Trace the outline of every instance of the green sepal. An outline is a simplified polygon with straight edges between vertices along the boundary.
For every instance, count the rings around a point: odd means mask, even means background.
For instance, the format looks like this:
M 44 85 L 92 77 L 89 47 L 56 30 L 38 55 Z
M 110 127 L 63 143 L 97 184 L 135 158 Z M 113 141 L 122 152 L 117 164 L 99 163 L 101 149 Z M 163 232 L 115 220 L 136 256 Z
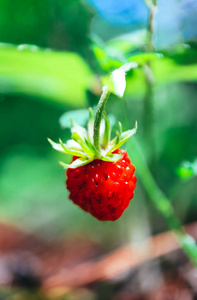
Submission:
M 66 144 L 66 146 L 69 146 L 67 147 L 74 149 L 72 150 L 82 151 L 82 149 L 80 145 L 81 144 L 79 144 L 75 141 L 73 139 L 69 139 Z
M 107 148 L 107 147 L 109 143 L 111 133 L 111 129 L 110 122 L 106 114 L 105 113 L 103 114 L 105 125 L 105 126 L 102 142 L 102 146 L 104 149 Z
M 65 151 L 61 145 L 52 141 L 50 138 L 47 138 L 48 142 L 50 143 L 53 148 L 54 149 L 60 152 L 66 153 L 65 152 Z
M 84 152 L 80 151 L 81 150 L 76 150 L 70 147 L 69 147 L 65 144 L 63 144 L 63 143 L 59 138 L 60 144 L 54 142 L 50 139 L 48 138 L 49 143 L 52 145 L 53 149 L 54 149 L 60 152 L 73 155 L 73 156 L 84 157 L 82 158 L 87 158 L 87 157 Z
M 116 140 L 115 144 L 118 144 L 120 140 L 120 137 L 121 135 L 119 131 L 116 131 Z
M 89 140 L 85 139 L 86 145 L 88 146 L 89 150 L 93 151 L 92 152 L 92 153 L 91 157 L 94 153 L 94 157 L 99 157 L 100 153 L 99 152 Z
M 100 159 L 104 161 L 113 162 L 114 162 L 118 161 L 121 157 L 121 155 L 117 154 L 111 154 L 107 156 L 100 156 L 99 160 Z
M 70 154 L 74 156 L 76 156 L 84 158 L 88 158 L 83 151 L 78 150 L 74 150 L 68 147 L 64 144 L 63 143 L 60 138 L 59 140 L 60 144 L 64 150 L 66 152 L 64 153 Z
M 92 109 L 89 109 L 89 116 L 88 131 L 84 128 L 79 125 L 72 120 L 71 119 L 72 125 L 71 131 L 72 133 L 72 139 L 68 140 L 65 145 L 60 138 L 59 144 L 54 142 L 50 139 L 48 140 L 54 149 L 63 153 L 70 154 L 79 158 L 74 161 L 70 164 L 67 164 L 63 162 L 60 162 L 60 165 L 66 169 L 71 168 L 76 168 L 85 165 L 89 163 L 95 159 L 97 159 L 113 163 L 117 162 L 121 157 L 121 155 L 113 152 L 117 149 L 121 147 L 126 141 L 136 133 L 137 129 L 137 122 L 135 123 L 135 127 L 131 130 L 125 131 L 127 132 L 122 132 L 122 125 L 119 121 L 119 129 L 116 136 L 113 140 L 109 141 L 111 132 L 110 123 L 108 118 L 104 112 L 102 122 L 100 129 L 100 138 L 101 142 L 100 146 L 100 150 L 96 149 L 93 142 L 94 119 L 94 115 Z
M 118 123 L 119 127 L 119 131 L 121 135 L 122 133 L 122 125 L 120 121 Z
M 91 142 L 93 143 L 93 139 L 94 123 L 94 116 L 92 108 L 90 106 L 89 110 L 89 114 L 88 129 L 88 135 Z
M 72 168 L 76 168 L 82 166 L 83 166 L 91 162 L 94 159 L 88 159 L 81 158 L 74 160 L 71 164 L 67 164 L 61 161 L 59 163 L 63 168 L 64 166 L 64 169 Z
M 107 155 L 112 152 L 119 148 L 129 139 L 137 132 L 137 120 L 135 123 L 135 127 L 132 129 L 124 132 L 120 134 L 120 136 L 118 135 L 115 139 L 114 141 L 113 139 L 113 144 L 109 150 L 106 154 Z
M 72 139 L 76 141 L 78 143 L 79 143 L 83 150 L 87 155 L 89 157 L 94 156 L 94 153 L 88 146 L 85 139 L 83 140 L 77 132 L 73 132 L 72 135 Z
M 72 134 L 76 132 L 79 136 L 83 139 L 87 138 L 88 136 L 87 130 L 83 127 L 79 125 L 73 120 L 71 119 L 72 126 L 71 128 L 71 132 Z

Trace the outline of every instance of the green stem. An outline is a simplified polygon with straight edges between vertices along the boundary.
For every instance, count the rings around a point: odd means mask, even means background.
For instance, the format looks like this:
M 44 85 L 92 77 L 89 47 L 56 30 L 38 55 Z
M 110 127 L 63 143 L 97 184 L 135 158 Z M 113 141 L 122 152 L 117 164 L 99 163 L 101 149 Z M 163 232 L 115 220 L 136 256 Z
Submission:
M 151 63 L 147 63 L 143 68 L 146 84 L 146 92 L 144 100 L 143 120 L 144 136 L 145 141 L 149 156 L 153 159 L 155 157 L 154 152 L 155 147 L 154 140 L 154 109 L 153 94 L 154 78 L 150 64 Z
M 197 246 L 195 240 L 191 236 L 186 233 L 177 217 L 175 216 L 173 208 L 170 201 L 159 188 L 156 183 L 148 167 L 144 158 L 140 147 L 136 140 L 132 144 L 132 149 L 134 163 L 136 164 L 136 169 L 145 190 L 148 196 L 156 208 L 161 214 L 165 220 L 169 228 L 173 233 L 176 239 L 192 263 L 197 267 Z M 146 78 L 147 89 L 145 99 L 145 103 L 144 110 L 145 108 L 144 124 L 146 132 L 150 136 L 152 136 L 153 124 L 153 105 L 152 101 L 153 93 L 153 86 L 154 82 L 151 75 L 152 72 L 151 67 L 149 62 L 144 69 L 145 80 Z M 154 25 L 154 18 L 157 4 L 157 0 L 144 0 L 149 8 L 149 20 L 147 28 L 147 44 L 146 51 L 151 53 L 154 49 L 153 43 Z M 151 143 L 152 139 L 148 142 Z M 148 128 L 149 132 L 147 132 Z
M 152 2 L 148 2 L 145 0 L 145 2 L 149 9 L 149 18 L 147 28 L 147 40 L 146 51 L 148 52 L 152 52 L 154 49 L 153 42 L 154 26 L 154 20 L 156 9 L 156 5 L 157 5 L 156 1 Z
M 176 239 L 192 263 L 197 267 L 197 246 L 195 240 L 191 236 L 186 233 L 177 217 L 175 216 L 174 211 L 169 199 L 162 192 L 157 185 L 146 163 L 144 158 L 140 146 L 135 139 L 132 144 L 133 159 L 137 167 L 136 169 L 145 190 L 148 196 L 156 208 L 162 215 L 166 222 L 169 228 L 173 233 Z
M 100 151 L 100 127 L 102 116 L 105 106 L 105 105 L 110 94 L 110 93 L 107 86 L 104 86 L 103 88 L 103 92 L 100 99 L 98 104 L 96 113 L 95 117 L 94 126 L 94 132 L 93 139 L 95 148 L 99 151 Z
M 166 222 L 169 228 L 173 233 L 177 241 L 180 245 L 183 250 L 193 264 L 197 267 L 197 248 L 195 240 L 188 234 L 186 233 L 177 217 L 175 216 L 173 208 L 170 201 L 164 194 L 157 185 L 149 169 L 142 152 L 142 149 L 139 144 L 135 138 L 133 138 L 133 142 L 128 144 L 128 150 L 132 155 L 132 161 L 136 166 L 137 178 L 138 176 L 140 180 L 148 197 L 155 207 L 160 213 Z M 129 112 L 126 106 L 126 103 L 123 98 L 122 105 L 122 110 L 124 113 L 124 118 L 126 122 L 128 127 L 130 126 L 129 121 L 130 120 L 129 116 Z
M 147 62 L 147 63 L 143 68 L 146 85 L 146 92 L 144 102 L 144 114 L 143 119 L 144 134 L 146 141 L 147 149 L 150 156 L 151 153 L 151 157 L 155 157 L 154 152 L 155 147 L 154 142 L 154 110 L 153 95 L 154 77 L 152 71 L 150 62 Z M 147 28 L 146 50 L 146 52 L 153 52 L 154 50 L 153 42 L 154 28 L 154 20 L 156 9 L 156 0 L 145 0 L 145 2 L 149 9 L 149 18 Z

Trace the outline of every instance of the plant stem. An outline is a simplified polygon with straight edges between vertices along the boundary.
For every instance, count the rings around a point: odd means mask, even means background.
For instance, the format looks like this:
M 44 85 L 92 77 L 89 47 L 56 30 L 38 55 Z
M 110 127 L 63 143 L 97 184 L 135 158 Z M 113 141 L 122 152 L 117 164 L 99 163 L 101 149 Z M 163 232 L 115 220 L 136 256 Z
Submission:
M 169 228 L 172 232 L 185 253 L 192 263 L 197 267 L 197 246 L 195 240 L 191 236 L 186 233 L 181 224 L 178 218 L 175 216 L 173 208 L 170 201 L 164 194 L 157 185 L 152 175 L 144 158 L 141 148 L 136 139 L 133 139 L 133 142 L 131 146 L 131 150 L 133 154 L 133 160 L 136 165 L 136 171 L 149 198 L 158 211 L 159 211 L 165 220 Z M 145 99 L 144 111 L 145 113 L 144 117 L 144 121 L 145 130 L 148 136 L 149 140 L 149 144 L 153 150 L 154 149 L 153 144 L 153 134 L 152 136 L 153 128 L 153 104 L 152 100 L 153 96 L 153 88 L 154 80 L 150 64 L 149 62 L 144 68 L 144 72 L 147 85 L 147 89 Z M 156 0 L 145 0 L 145 2 L 149 8 L 150 13 L 149 16 L 149 20 L 147 30 L 147 52 L 152 52 L 154 49 L 153 44 L 154 22 L 154 18 L 156 7 Z M 128 117 L 126 118 L 128 121 Z
M 148 52 L 152 52 L 154 49 L 153 42 L 154 26 L 154 19 L 156 11 L 156 5 L 157 5 L 156 1 L 152 2 L 149 2 L 145 1 L 145 2 L 149 9 L 149 18 L 147 28 L 147 36 L 146 51 Z
M 143 68 L 146 84 L 146 93 L 144 101 L 144 127 L 144 135 L 146 139 L 146 143 L 148 150 L 148 154 L 152 153 L 152 157 L 154 157 L 154 147 L 155 149 L 154 140 L 154 112 L 153 95 L 154 77 L 152 71 L 150 62 L 147 62 L 147 63 Z M 154 18 L 156 10 L 156 1 L 150 0 L 145 0 L 145 2 L 149 9 L 149 18 L 147 28 L 146 50 L 146 52 L 153 52 L 154 48 L 153 44 L 154 24 Z
M 133 142 L 128 143 L 128 149 L 131 154 L 132 152 L 132 161 L 136 166 L 137 177 L 139 178 L 149 199 L 150 199 L 154 206 L 160 213 L 166 222 L 168 227 L 172 232 L 183 250 L 191 262 L 197 267 L 197 246 L 195 241 L 190 235 L 186 233 L 177 217 L 176 217 L 172 206 L 170 201 L 159 188 L 152 175 L 145 160 L 142 150 L 139 143 L 134 136 Z M 123 98 L 122 105 L 122 110 L 124 114 L 124 119 L 127 124 L 127 127 L 130 127 L 129 120 L 129 112 L 126 106 L 126 103 Z
M 161 213 L 167 224 L 169 228 L 173 233 L 176 239 L 192 263 L 197 267 L 197 246 L 195 240 L 189 235 L 185 232 L 180 222 L 176 216 L 175 217 L 174 211 L 169 199 L 162 192 L 157 185 L 146 163 L 144 158 L 140 146 L 135 139 L 132 144 L 133 159 L 137 167 L 136 169 L 145 190 L 148 196 L 157 210 Z
M 107 86 L 104 86 L 103 88 L 103 92 L 100 99 L 98 104 L 96 113 L 95 117 L 94 126 L 94 132 L 93 139 L 95 148 L 99 151 L 100 151 L 100 127 L 102 116 L 105 106 L 105 105 L 110 94 L 110 93 Z

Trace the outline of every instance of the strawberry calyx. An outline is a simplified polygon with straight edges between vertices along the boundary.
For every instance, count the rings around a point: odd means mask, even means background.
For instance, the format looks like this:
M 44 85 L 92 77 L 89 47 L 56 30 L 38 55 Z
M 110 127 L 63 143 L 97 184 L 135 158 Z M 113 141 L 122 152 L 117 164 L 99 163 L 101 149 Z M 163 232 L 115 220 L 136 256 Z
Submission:
M 88 123 L 87 130 L 83 127 L 77 124 L 75 121 L 71 120 L 72 128 L 71 126 L 72 139 L 64 143 L 59 138 L 59 143 L 56 143 L 49 139 L 48 140 L 54 149 L 63 153 L 79 157 L 70 164 L 67 164 L 63 162 L 59 162 L 65 169 L 72 168 L 76 168 L 87 164 L 96 159 L 111 162 L 116 162 L 121 158 L 120 154 L 114 153 L 114 151 L 118 149 L 129 139 L 136 133 L 137 129 L 137 121 L 133 129 L 123 132 L 121 123 L 119 121 L 119 129 L 116 133 L 116 136 L 110 141 L 111 133 L 111 129 L 110 122 L 107 116 L 104 112 L 105 104 L 108 98 L 110 93 L 106 87 L 103 88 L 103 93 L 97 107 L 96 115 L 94 117 L 93 110 L 89 107 L 89 119 Z

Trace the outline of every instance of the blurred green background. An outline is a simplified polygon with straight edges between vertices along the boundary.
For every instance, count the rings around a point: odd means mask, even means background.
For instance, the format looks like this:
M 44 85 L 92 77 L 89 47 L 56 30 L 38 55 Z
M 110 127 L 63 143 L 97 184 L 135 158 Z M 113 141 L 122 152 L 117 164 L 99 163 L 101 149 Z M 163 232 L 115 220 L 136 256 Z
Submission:
M 120 99 L 114 95 L 110 97 L 106 109 L 108 114 L 114 115 L 116 119 L 121 121 L 125 130 L 133 127 L 136 119 L 139 126 L 137 139 L 143 150 L 143 154 L 158 185 L 172 202 L 176 213 L 183 223 L 195 221 L 197 213 L 196 166 L 195 160 L 197 156 L 197 103 L 196 99 L 197 91 L 197 7 L 195 1 L 158 1 L 158 8 L 155 18 L 155 31 L 153 37 L 154 48 L 156 52 L 163 54 L 163 58 L 151 57 L 151 66 L 154 76 L 154 84 L 151 99 L 152 106 L 150 118 L 146 109 L 147 85 L 143 67 L 149 62 L 149 58 L 134 55 L 146 52 L 148 9 L 143 1 L 114 1 L 40 0 L 5 0 L 0 2 L 0 172 L 0 219 L 18 226 L 30 232 L 35 232 L 46 238 L 66 237 L 84 235 L 109 249 L 118 245 L 141 239 L 150 234 L 167 230 L 165 222 L 149 201 L 139 177 L 134 199 L 121 219 L 113 223 L 97 221 L 74 205 L 68 199 L 68 193 L 66 189 L 64 171 L 58 164 L 58 160 L 69 162 L 71 158 L 54 152 L 47 141 L 47 136 L 57 142 L 59 137 L 64 141 L 70 137 L 69 129 L 63 127 L 58 120 L 65 112 L 87 108 L 97 104 L 101 91 L 101 84 L 109 73 L 126 61 L 138 61 L 141 67 L 127 73 L 127 87 L 124 99 Z M 126 146 L 132 161 L 133 156 L 131 140 Z

